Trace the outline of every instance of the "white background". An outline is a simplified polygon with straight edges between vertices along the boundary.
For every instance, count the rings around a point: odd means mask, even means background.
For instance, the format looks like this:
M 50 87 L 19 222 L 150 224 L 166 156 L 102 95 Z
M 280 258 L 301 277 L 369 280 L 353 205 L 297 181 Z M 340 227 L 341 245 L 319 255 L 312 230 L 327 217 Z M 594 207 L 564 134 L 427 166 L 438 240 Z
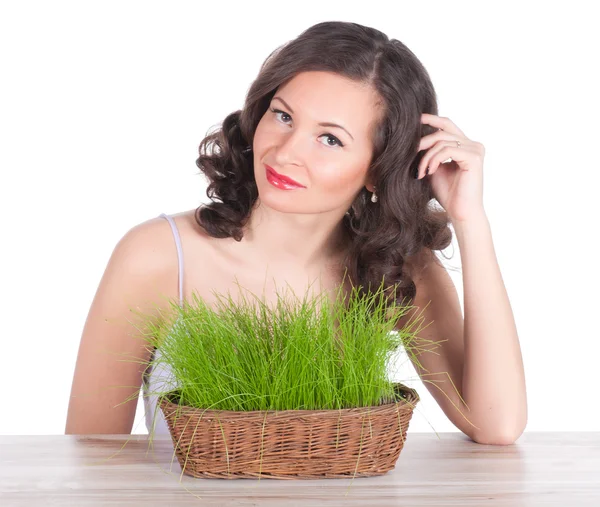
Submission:
M 90 304 L 114 246 L 128 229 L 163 212 L 176 213 L 206 203 L 205 182 L 195 164 L 198 144 L 212 126 L 243 105 L 244 96 L 267 54 L 314 23 L 327 20 L 353 21 L 376 28 L 405 43 L 427 67 L 439 97 L 439 115 L 450 117 L 470 138 L 485 144 L 484 203 L 491 224 L 496 252 L 517 323 L 525 364 L 529 405 L 528 431 L 600 430 L 597 406 L 599 273 L 596 248 L 600 219 L 596 202 L 599 181 L 598 136 L 600 123 L 597 20 L 584 2 L 487 3 L 479 2 L 297 2 L 299 3 L 103 1 L 4 2 L 0 3 L 0 201 L 2 221 L 0 260 L 2 318 L 0 376 L 0 434 L 63 434 L 79 340 Z M 408 431 L 456 431 L 419 380 L 410 383 L 422 396 Z M 460 255 L 456 241 L 444 254 L 463 303 Z M 133 433 L 146 433 L 140 402 Z M 406 380 L 416 373 L 411 369 L 401 373 Z

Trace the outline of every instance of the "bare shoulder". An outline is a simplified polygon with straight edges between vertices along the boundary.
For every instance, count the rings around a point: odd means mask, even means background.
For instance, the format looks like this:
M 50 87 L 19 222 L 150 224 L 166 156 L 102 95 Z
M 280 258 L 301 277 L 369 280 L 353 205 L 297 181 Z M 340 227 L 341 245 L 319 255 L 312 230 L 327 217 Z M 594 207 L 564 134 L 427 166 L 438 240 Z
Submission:
M 441 311 L 449 311 L 460 314 L 460 308 L 456 288 L 452 279 L 445 266 L 432 250 L 424 247 L 419 254 L 405 260 L 408 271 L 416 288 L 416 295 L 409 304 L 415 308 L 399 320 L 399 327 L 403 327 L 414 317 L 424 310 L 424 315 L 430 319 L 441 315 L 432 315 Z
M 160 291 L 173 299 L 179 300 L 178 278 L 179 272 L 178 252 L 173 230 L 168 220 L 160 215 L 134 226 L 127 234 L 136 237 L 136 249 L 146 250 L 144 256 L 153 267 L 153 271 L 160 286 Z M 180 238 L 185 275 L 184 282 L 184 298 L 196 286 L 206 281 L 202 279 L 203 272 L 210 272 L 209 266 L 216 267 L 218 260 L 226 258 L 225 253 L 226 240 L 211 237 L 198 223 L 195 217 L 196 209 L 191 209 L 183 212 L 168 214 L 175 224 L 177 232 Z
M 447 288 L 451 285 L 454 286 L 451 278 L 447 270 L 441 261 L 431 249 L 423 248 L 419 254 L 406 260 L 408 268 L 417 289 L 417 294 L 422 294 Z
M 172 263 L 173 236 L 168 222 L 163 217 L 155 217 L 132 226 L 121 238 L 116 245 L 113 254 L 118 256 L 121 261 L 134 272 L 160 274 L 163 270 L 168 270 Z
M 120 269 L 130 274 L 142 284 L 147 286 L 151 283 L 150 292 L 155 295 L 160 294 L 174 300 L 178 298 L 177 284 L 178 274 L 178 261 L 177 248 L 170 223 L 163 216 L 157 216 L 134 225 L 121 237 L 114 249 L 112 259 L 120 264 Z M 182 242 L 188 248 L 198 242 L 203 235 L 198 226 L 194 226 L 193 210 L 171 215 L 175 223 Z
M 130 251 L 139 261 L 147 261 L 155 268 L 177 270 L 176 244 L 170 223 L 161 215 L 132 226 L 122 238 L 117 246 Z M 208 236 L 196 222 L 194 218 L 195 209 L 170 215 L 184 244 L 198 240 L 208 239 Z

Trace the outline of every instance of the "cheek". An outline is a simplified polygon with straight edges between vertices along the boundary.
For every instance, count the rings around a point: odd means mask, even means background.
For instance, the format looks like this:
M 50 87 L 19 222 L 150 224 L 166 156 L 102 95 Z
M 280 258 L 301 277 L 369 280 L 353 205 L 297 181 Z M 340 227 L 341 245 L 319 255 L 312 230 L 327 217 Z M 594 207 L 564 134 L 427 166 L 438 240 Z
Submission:
M 259 150 L 261 146 L 267 148 L 270 145 L 277 143 L 278 136 L 281 134 L 273 124 L 269 123 L 268 119 L 264 118 L 259 122 L 255 131 L 254 140 L 255 149 Z
M 319 186 L 323 191 L 334 194 L 345 194 L 350 191 L 355 191 L 363 185 L 363 180 L 367 171 L 357 164 L 347 164 L 331 162 L 332 163 L 325 163 L 320 167 L 315 167 L 314 173 L 318 179 Z

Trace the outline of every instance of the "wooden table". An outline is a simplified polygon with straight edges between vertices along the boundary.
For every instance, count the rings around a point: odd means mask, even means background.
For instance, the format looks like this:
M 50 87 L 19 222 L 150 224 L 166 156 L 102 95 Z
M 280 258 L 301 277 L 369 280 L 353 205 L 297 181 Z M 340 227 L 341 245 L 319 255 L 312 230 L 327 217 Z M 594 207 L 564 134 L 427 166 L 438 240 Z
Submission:
M 269 506 L 438 506 L 443 505 L 466 506 L 600 506 L 600 433 L 526 433 L 512 446 L 478 445 L 460 433 L 410 433 L 394 469 L 382 476 L 315 480 L 237 479 L 203 479 L 182 475 L 169 437 L 156 437 L 149 448 L 148 435 L 108 435 L 0 436 L 0 507 L 36 506 L 156 506 L 167 507 L 184 505 Z

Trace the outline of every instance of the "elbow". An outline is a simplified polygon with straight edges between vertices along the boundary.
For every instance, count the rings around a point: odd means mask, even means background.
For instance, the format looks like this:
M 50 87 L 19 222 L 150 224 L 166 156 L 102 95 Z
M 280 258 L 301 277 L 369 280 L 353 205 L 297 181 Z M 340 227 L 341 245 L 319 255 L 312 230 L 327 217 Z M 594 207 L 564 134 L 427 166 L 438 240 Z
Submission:
M 526 420 L 522 423 L 515 426 L 509 426 L 499 429 L 484 431 L 477 431 L 468 436 L 476 443 L 487 445 L 511 445 L 515 443 L 524 432 L 526 425 Z
M 498 445 L 502 446 L 511 445 L 519 438 L 520 434 L 508 433 L 490 433 L 488 434 L 482 434 L 474 435 L 470 437 L 473 441 L 479 444 L 486 445 Z

